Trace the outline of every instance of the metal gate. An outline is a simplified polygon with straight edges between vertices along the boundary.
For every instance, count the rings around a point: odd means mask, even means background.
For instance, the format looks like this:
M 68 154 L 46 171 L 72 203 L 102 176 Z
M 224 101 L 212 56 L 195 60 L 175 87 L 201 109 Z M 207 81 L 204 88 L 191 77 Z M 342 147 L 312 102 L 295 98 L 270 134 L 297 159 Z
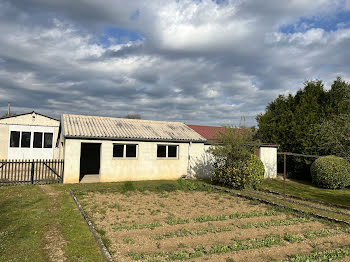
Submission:
M 0 184 L 15 184 L 19 183 L 36 184 L 63 183 L 63 179 L 64 161 L 62 160 L 0 160 Z

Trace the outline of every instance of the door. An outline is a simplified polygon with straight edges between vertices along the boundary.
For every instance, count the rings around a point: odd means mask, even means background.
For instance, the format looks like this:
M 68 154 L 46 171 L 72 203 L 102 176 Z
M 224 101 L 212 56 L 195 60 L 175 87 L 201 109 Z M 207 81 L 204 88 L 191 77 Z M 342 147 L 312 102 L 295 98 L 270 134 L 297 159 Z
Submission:
M 80 181 L 84 176 L 85 175 L 92 174 L 96 175 L 99 174 L 100 170 L 100 156 L 101 144 L 99 143 L 81 143 L 81 148 L 80 169 Z

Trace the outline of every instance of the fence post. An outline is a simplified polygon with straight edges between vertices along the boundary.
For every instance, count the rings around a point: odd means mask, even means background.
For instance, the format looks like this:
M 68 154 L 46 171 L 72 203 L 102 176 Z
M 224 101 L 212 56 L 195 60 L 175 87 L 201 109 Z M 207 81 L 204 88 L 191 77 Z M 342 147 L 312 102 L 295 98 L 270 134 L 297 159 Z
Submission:
M 286 153 L 284 153 L 284 197 L 286 193 Z
M 34 184 L 34 159 L 31 166 L 31 184 Z

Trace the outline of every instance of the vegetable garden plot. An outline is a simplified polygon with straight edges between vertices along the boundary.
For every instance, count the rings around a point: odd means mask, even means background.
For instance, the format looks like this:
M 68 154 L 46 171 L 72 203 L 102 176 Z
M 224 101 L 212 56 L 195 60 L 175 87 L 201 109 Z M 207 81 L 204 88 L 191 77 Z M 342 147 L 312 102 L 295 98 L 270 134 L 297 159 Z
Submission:
M 339 254 L 339 258 L 349 257 L 349 253 L 345 252 L 350 246 L 350 230 L 344 227 L 314 218 L 273 209 L 266 205 L 246 200 L 223 193 L 191 191 L 190 192 L 178 191 L 159 193 L 147 192 L 107 193 L 92 192 L 78 195 L 79 200 L 97 228 L 102 238 L 117 261 L 174 261 L 178 260 L 203 261 L 269 261 L 277 259 L 291 261 L 306 261 L 307 256 L 327 250 L 334 250 L 326 255 Z

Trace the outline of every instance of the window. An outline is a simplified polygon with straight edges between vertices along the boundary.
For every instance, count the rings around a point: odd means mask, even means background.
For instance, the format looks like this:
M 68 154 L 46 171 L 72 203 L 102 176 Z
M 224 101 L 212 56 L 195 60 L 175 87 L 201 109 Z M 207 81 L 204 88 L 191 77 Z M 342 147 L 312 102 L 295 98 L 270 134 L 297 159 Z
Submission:
M 44 133 L 44 148 L 52 148 L 53 133 Z
M 168 149 L 168 157 L 171 157 L 176 158 L 177 156 L 177 147 L 175 144 L 174 146 L 172 145 L 170 146 L 169 144 Z
M 121 158 L 123 157 L 124 145 L 115 144 L 113 147 L 113 157 L 117 157 Z
M 177 158 L 178 156 L 178 145 L 158 145 L 157 148 L 157 157 L 160 158 Z
M 158 145 L 157 148 L 157 156 L 158 158 L 165 157 L 166 157 L 166 146 L 164 145 Z
M 42 143 L 43 133 L 41 132 L 34 132 L 34 137 L 33 148 L 42 148 Z
M 31 132 L 22 132 L 21 143 L 21 147 L 24 148 L 30 148 Z
M 137 149 L 138 145 L 136 144 L 114 144 L 113 147 L 113 157 L 120 158 L 125 158 L 123 157 L 130 158 L 136 158 L 137 156 Z
M 126 157 L 132 157 L 136 158 L 136 150 L 137 146 L 135 145 L 131 145 L 127 144 L 126 147 Z
M 11 131 L 10 138 L 10 147 L 19 147 L 20 136 L 20 132 L 16 131 Z

